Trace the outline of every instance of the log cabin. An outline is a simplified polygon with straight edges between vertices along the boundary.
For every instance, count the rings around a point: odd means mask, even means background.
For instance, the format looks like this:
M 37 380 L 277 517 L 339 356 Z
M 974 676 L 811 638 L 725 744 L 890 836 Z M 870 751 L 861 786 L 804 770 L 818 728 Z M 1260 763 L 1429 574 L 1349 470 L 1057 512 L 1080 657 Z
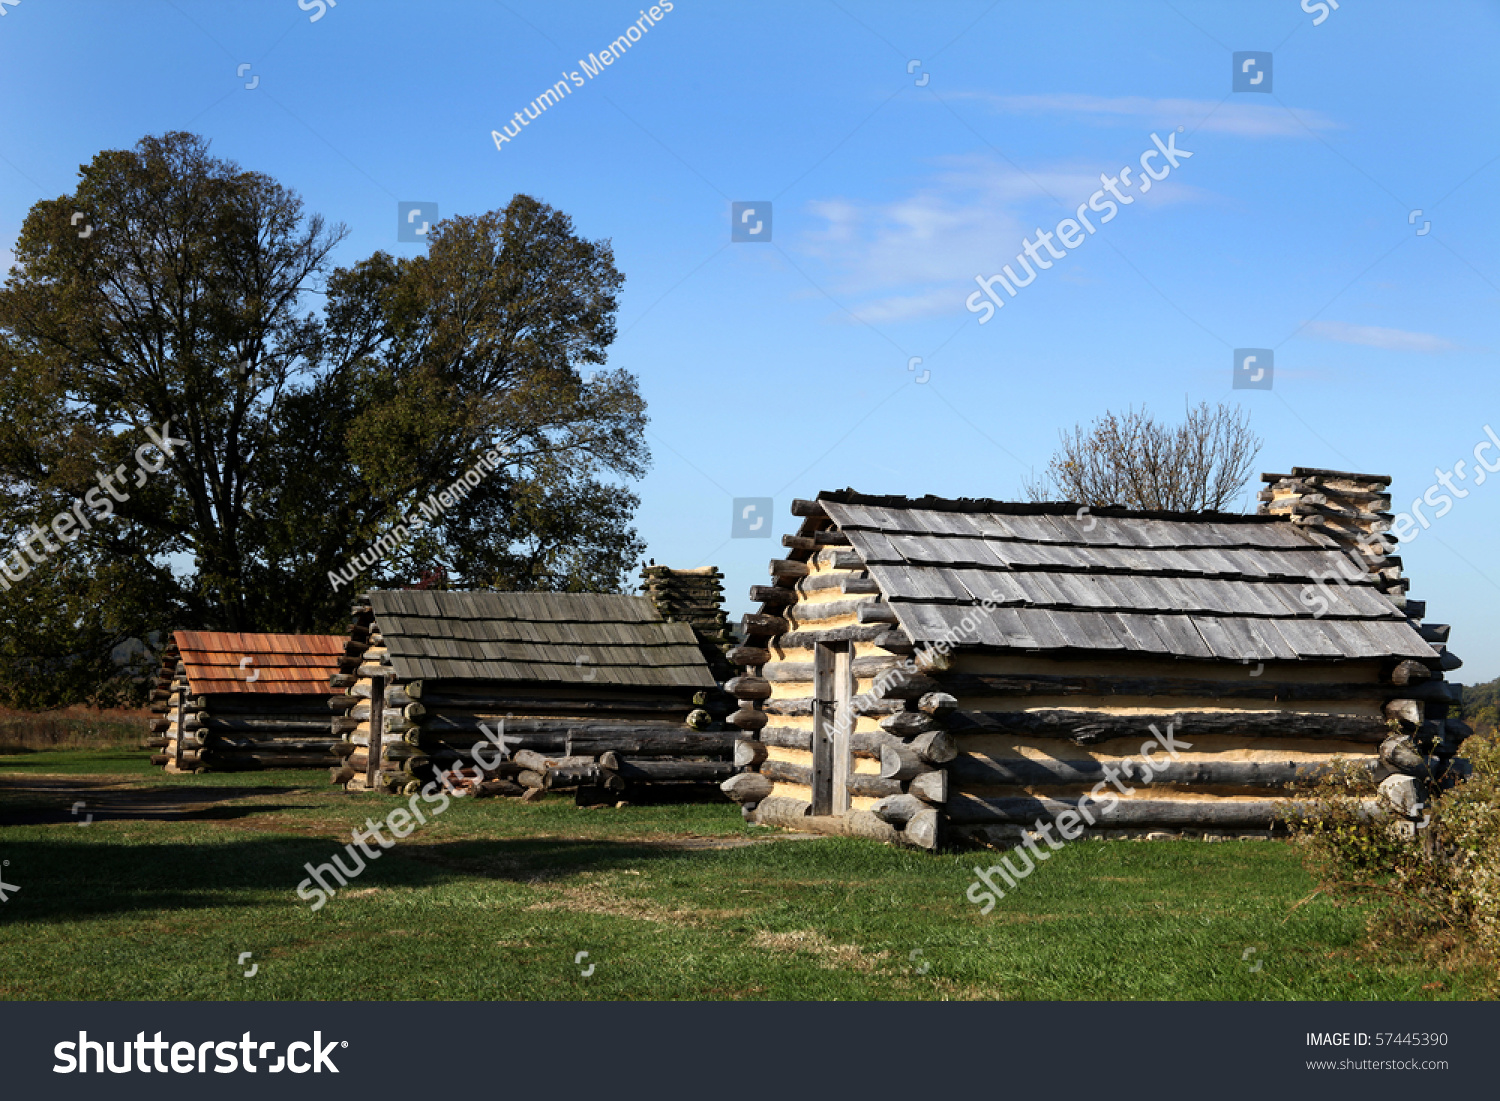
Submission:
M 649 596 L 582 593 L 407 591 L 365 593 L 354 607 L 346 658 L 331 682 L 344 763 L 330 775 L 347 789 L 414 793 L 442 771 L 450 785 L 479 794 L 522 794 L 571 789 L 580 803 L 616 802 L 651 788 L 651 798 L 724 798 L 717 785 L 733 773 L 734 732 L 720 720 L 733 707 L 712 673 L 701 636 L 690 622 L 668 620 Z M 383 733 L 372 762 L 371 725 Z M 704 626 L 714 617 L 695 609 Z M 708 575 L 694 577 L 698 590 Z
M 1388 554 L 1389 477 L 1295 467 L 1291 475 L 1268 475 L 1258 514 L 1154 512 L 989 500 L 869 496 L 847 489 L 792 503 L 800 525 L 751 597 L 761 608 L 743 618 L 744 642 L 728 655 L 744 672 L 724 686 L 740 703 L 729 721 L 743 732 L 736 758 L 750 767 L 724 785 L 752 821 L 809 831 L 850 834 L 933 849 L 945 841 L 1013 845 L 1053 822 L 1065 837 L 1264 837 L 1283 827 L 1295 790 L 1341 758 L 1370 771 L 1392 803 L 1411 813 L 1430 782 L 1451 782 L 1466 726 L 1449 715 L 1461 692 L 1443 676 L 1461 663 L 1447 651 L 1448 627 L 1423 623 L 1425 606 L 1407 598 L 1400 560 Z
M 337 740 L 328 729 L 328 681 L 345 649 L 345 640 L 338 636 L 189 631 L 175 631 L 165 651 L 152 701 L 149 746 L 161 750 L 151 758 L 168 772 L 223 771 L 270 768 L 320 768 L 338 762 L 334 750 Z

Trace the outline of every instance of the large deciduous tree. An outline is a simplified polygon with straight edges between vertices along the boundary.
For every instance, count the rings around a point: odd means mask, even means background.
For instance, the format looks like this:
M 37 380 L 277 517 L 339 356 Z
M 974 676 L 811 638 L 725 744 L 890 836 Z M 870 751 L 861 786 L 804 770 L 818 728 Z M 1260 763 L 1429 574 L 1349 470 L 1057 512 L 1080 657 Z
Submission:
M 1184 421 L 1175 425 L 1156 420 L 1144 407 L 1121 414 L 1107 413 L 1087 428 L 1080 425 L 1061 434 L 1061 444 L 1040 481 L 1026 487 L 1032 501 L 1061 500 L 1097 507 L 1116 505 L 1138 509 L 1183 511 L 1226 510 L 1245 487 L 1262 442 L 1250 429 L 1248 414 L 1238 407 L 1202 404 L 1187 407 Z
M 0 549 L 31 572 L 0 587 L 0 626 L 45 607 L 46 637 L 18 638 L 0 658 L 0 693 L 20 660 L 76 669 L 106 642 L 172 626 L 295 631 L 337 628 L 352 588 L 402 585 L 440 568 L 451 586 L 615 590 L 643 549 L 630 524 L 638 499 L 616 481 L 645 472 L 645 410 L 632 375 L 604 369 L 621 281 L 609 243 L 581 238 L 567 216 L 524 194 L 492 213 L 451 219 L 432 228 L 426 255 L 401 260 L 381 252 L 343 269 L 329 259 L 348 231 L 306 213 L 297 195 L 271 178 L 214 157 L 199 136 L 171 133 L 99 155 L 81 169 L 76 192 L 34 205 L 14 249 L 17 265 L 0 292 L 0 538 Z M 122 465 L 134 473 L 142 463 L 161 472 L 126 478 L 112 512 L 41 554 L 34 534 Z M 497 449 L 502 465 L 396 547 L 368 548 Z

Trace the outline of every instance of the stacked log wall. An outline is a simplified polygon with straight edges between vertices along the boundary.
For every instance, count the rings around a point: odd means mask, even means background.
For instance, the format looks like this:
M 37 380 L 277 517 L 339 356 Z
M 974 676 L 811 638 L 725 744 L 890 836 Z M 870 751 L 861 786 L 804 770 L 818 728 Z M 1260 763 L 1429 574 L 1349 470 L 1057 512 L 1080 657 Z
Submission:
M 373 790 L 410 795 L 442 774 L 451 787 L 496 796 L 571 790 L 582 803 L 642 799 L 723 800 L 717 785 L 731 775 L 734 735 L 721 721 L 731 708 L 723 692 L 459 679 L 405 679 L 398 675 L 370 604 L 356 604 L 346 667 L 332 682 L 344 692 L 329 702 L 337 712 L 332 729 L 343 738 L 344 763 L 331 771 L 331 780 L 351 791 L 368 790 L 371 701 L 380 678 L 383 737 Z
M 164 650 L 156 687 L 152 693 L 149 747 L 158 751 L 150 760 L 170 773 L 325 767 L 336 762 L 335 749 L 339 740 L 329 732 L 324 694 L 221 693 L 200 694 L 194 691 L 175 641 Z
M 741 757 L 760 779 L 731 781 L 726 790 L 755 822 L 936 848 L 939 816 L 933 808 L 913 826 L 909 800 L 892 811 L 890 800 L 927 799 L 912 792 L 916 777 L 941 769 L 940 762 L 899 769 L 895 763 L 903 752 L 910 758 L 919 733 L 940 728 L 940 721 L 919 709 L 920 684 L 903 692 L 901 679 L 890 684 L 905 658 L 890 647 L 892 619 L 862 561 L 848 547 L 847 537 L 832 529 L 816 502 L 795 502 L 793 512 L 806 518 L 799 534 L 783 538 L 791 554 L 770 564 L 772 585 L 752 588 L 752 599 L 761 602 L 762 612 L 745 616 L 741 629 L 745 640 L 728 657 L 747 671 L 724 686 L 740 703 L 730 722 L 742 729 Z M 848 643 L 853 683 L 847 813 L 813 816 L 814 664 L 819 643 Z M 945 783 L 928 777 L 916 784 L 934 800 L 945 795 Z
M 729 654 L 748 671 L 726 687 L 740 690 L 741 759 L 755 772 L 725 786 L 754 821 L 806 830 L 848 833 L 919 845 L 937 836 L 1013 845 L 1039 820 L 1045 823 L 1091 799 L 1078 836 L 1269 836 L 1282 828 L 1291 803 L 1339 758 L 1366 769 L 1398 808 L 1420 802 L 1431 785 L 1450 783 L 1461 771 L 1454 758 L 1469 729 L 1448 715 L 1461 690 L 1443 677 L 1460 663 L 1445 651 L 1447 628 L 1421 629 L 1421 605 L 1404 604 L 1439 657 L 1428 661 L 1225 662 L 1091 657 L 1072 659 L 961 650 L 948 655 L 917 653 L 917 671 L 892 675 L 911 647 L 876 587 L 813 502 L 797 503 L 806 519 L 798 535 L 785 537 L 790 560 L 771 563 L 774 584 L 751 590 L 762 612 L 745 617 L 746 643 Z M 854 734 L 850 814 L 812 816 L 813 646 L 818 641 L 850 641 L 860 710 Z M 1163 750 L 1151 727 L 1166 735 L 1169 726 L 1180 747 L 1175 760 Z M 1158 743 L 1149 781 L 1140 756 L 1147 742 Z

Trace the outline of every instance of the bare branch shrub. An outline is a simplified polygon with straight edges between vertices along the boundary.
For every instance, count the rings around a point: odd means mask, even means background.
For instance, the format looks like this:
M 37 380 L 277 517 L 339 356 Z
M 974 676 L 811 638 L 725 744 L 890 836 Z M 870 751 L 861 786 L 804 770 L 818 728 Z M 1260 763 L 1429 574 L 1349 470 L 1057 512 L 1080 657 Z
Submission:
M 1185 422 L 1175 425 L 1159 422 L 1145 409 L 1129 409 L 1125 414 L 1107 413 L 1086 429 L 1081 425 L 1061 434 L 1061 444 L 1041 479 L 1024 487 L 1031 501 L 1062 500 L 1093 506 L 1119 505 L 1137 509 L 1185 511 L 1225 510 L 1244 489 L 1263 441 L 1250 430 L 1248 413 L 1237 406 L 1200 404 L 1187 407 Z

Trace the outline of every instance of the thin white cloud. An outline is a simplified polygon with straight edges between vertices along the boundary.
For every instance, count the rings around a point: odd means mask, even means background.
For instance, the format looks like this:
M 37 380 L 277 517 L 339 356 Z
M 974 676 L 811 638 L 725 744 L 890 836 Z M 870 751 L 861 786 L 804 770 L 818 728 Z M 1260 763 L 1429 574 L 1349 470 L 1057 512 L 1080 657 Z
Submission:
M 1023 239 L 1032 235 L 1039 226 L 1050 230 L 1100 187 L 1099 170 L 1070 167 L 1023 171 L 987 155 L 943 159 L 941 170 L 908 195 L 882 203 L 837 198 L 811 202 L 807 208 L 822 224 L 796 241 L 797 251 L 823 266 L 816 279 L 862 321 L 877 324 L 964 313 L 964 300 L 974 289 L 975 275 L 990 275 L 1021 252 Z M 1149 194 L 1152 205 L 1192 200 L 1200 193 L 1171 179 Z
M 999 113 L 1014 115 L 1062 114 L 1098 124 L 1139 123 L 1155 127 L 1185 127 L 1187 132 L 1215 132 L 1255 138 L 1296 136 L 1311 137 L 1310 131 L 1333 130 L 1337 125 L 1322 113 L 1308 109 L 1289 109 L 1272 99 L 1219 101 L 1177 98 L 1109 97 L 1064 93 L 1004 96 L 977 93 L 957 93 L 955 97 L 984 101 Z
M 1388 350 L 1427 353 L 1436 353 L 1459 350 L 1459 346 L 1438 335 L 1371 326 L 1362 326 L 1334 321 L 1312 321 L 1303 325 L 1302 332 L 1321 339 Z

